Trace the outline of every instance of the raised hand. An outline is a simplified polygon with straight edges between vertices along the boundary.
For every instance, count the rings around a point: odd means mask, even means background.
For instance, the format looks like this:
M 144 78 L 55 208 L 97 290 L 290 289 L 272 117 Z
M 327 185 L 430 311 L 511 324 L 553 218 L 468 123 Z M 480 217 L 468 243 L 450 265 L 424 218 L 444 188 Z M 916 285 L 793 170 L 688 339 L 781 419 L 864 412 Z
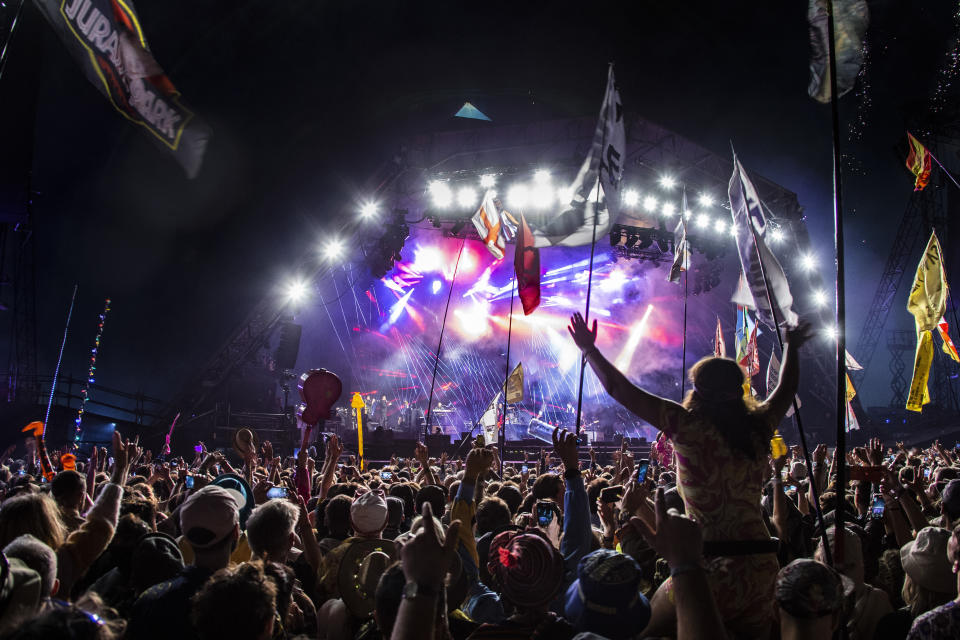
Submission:
M 466 469 L 464 475 L 464 480 L 470 479 L 475 482 L 478 477 L 485 473 L 492 465 L 494 461 L 494 456 L 491 450 L 484 448 L 474 448 L 468 453 L 466 461 Z
M 597 325 L 597 319 L 593 320 L 592 328 L 589 328 L 582 315 L 578 311 L 571 316 L 570 323 L 567 329 L 579 349 L 583 352 L 589 351 L 594 348 L 598 330 Z
M 882 464 L 883 456 L 883 445 L 879 438 L 871 438 L 868 447 L 868 455 L 871 465 L 878 466 Z
M 789 345 L 795 348 L 799 348 L 813 337 L 814 333 L 811 324 L 806 321 L 800 321 L 795 328 L 787 330 L 786 335 L 785 342 Z
M 698 523 L 686 516 L 680 514 L 674 509 L 667 510 L 663 487 L 657 490 L 655 505 L 656 523 L 655 531 L 639 518 L 631 518 L 630 524 L 668 563 L 671 568 L 702 564 L 703 531 Z
M 401 566 L 407 581 L 434 589 L 438 592 L 449 569 L 451 558 L 455 552 L 459 537 L 460 520 L 456 520 L 448 527 L 445 538 L 441 540 L 435 527 L 430 524 L 423 526 L 417 534 L 400 549 Z M 423 504 L 422 515 L 427 523 L 431 523 L 433 518 L 432 508 L 428 501 Z
M 264 440 L 261 447 L 262 452 L 265 460 L 272 460 L 274 457 L 274 452 L 272 444 L 269 440 Z
M 424 467 L 428 466 L 428 461 L 429 457 L 428 450 L 425 444 L 421 442 L 417 442 L 415 446 L 415 459 Z
M 563 463 L 566 471 L 579 469 L 578 449 L 577 438 L 575 434 L 569 432 L 565 429 L 562 430 L 558 427 L 554 429 L 552 436 L 554 450 Z

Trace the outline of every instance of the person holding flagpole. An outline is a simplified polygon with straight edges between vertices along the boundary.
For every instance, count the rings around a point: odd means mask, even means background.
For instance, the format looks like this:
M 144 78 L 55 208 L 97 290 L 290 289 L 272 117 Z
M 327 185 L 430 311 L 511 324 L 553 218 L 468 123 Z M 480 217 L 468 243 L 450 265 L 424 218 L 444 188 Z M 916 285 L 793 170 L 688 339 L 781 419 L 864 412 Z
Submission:
M 722 616 L 731 634 L 744 637 L 767 637 L 772 620 L 770 597 L 779 567 L 777 557 L 778 541 L 771 537 L 761 513 L 759 497 L 768 474 L 768 459 L 774 428 L 783 419 L 796 394 L 799 379 L 798 350 L 812 336 L 808 323 L 786 332 L 786 342 L 778 384 L 762 404 L 743 392 L 744 372 L 736 362 L 727 358 L 707 357 L 694 364 L 688 375 L 693 387 L 680 405 L 635 386 L 596 347 L 597 321 L 590 328 L 580 313 L 573 314 L 568 331 L 607 392 L 619 403 L 666 434 L 673 443 L 677 464 L 678 487 L 688 514 L 703 526 L 705 566 L 672 568 L 671 575 L 689 571 L 706 571 Z M 642 636 L 675 635 L 676 617 L 669 578 L 658 590 L 652 601 L 652 618 Z

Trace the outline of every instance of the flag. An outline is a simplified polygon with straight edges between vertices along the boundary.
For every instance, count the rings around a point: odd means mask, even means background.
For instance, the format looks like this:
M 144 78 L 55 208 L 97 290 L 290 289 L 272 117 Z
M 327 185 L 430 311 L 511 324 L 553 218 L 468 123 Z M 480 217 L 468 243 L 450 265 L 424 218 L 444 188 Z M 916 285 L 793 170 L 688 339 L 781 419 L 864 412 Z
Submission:
M 748 379 L 759 373 L 759 356 L 757 348 L 757 325 L 752 321 L 746 308 L 738 305 L 737 311 L 736 340 L 736 360 L 743 368 Z
M 907 305 L 908 312 L 914 315 L 918 342 L 912 379 L 906 406 L 908 410 L 920 412 L 924 404 L 929 402 L 927 383 L 933 357 L 932 330 L 936 328 L 943 316 L 946 307 L 947 285 L 943 266 L 941 248 L 935 232 L 933 230 L 917 270 Z
M 690 261 L 690 253 L 686 233 L 687 201 L 686 190 L 683 190 L 680 214 L 680 218 L 674 231 L 674 260 L 668 277 L 668 281 L 674 283 L 680 283 L 680 272 L 688 270 Z
M 608 233 L 612 221 L 617 218 L 619 211 L 621 181 L 626 148 L 622 106 L 614 78 L 613 65 L 609 66 L 606 90 L 590 151 L 570 188 L 571 198 L 569 205 L 542 225 L 534 224 L 535 247 L 556 246 L 575 246 L 589 244 Z
M 768 367 L 766 375 L 766 388 L 768 398 L 779 382 L 780 361 L 774 352 L 771 352 L 770 360 L 768 362 Z M 794 404 L 792 403 L 785 413 L 785 417 L 791 417 L 794 413 Z M 796 407 L 800 408 L 801 404 L 799 396 L 797 395 L 794 400 Z
M 909 152 L 906 161 L 906 166 L 915 176 L 915 191 L 923 190 L 929 184 L 929 179 L 932 169 L 932 157 L 929 151 L 911 134 L 907 132 L 909 147 Z
M 497 393 L 488 405 L 479 422 L 484 434 L 485 444 L 493 444 L 497 442 L 498 438 L 499 409 L 502 404 L 502 391 Z
M 845 396 L 847 402 L 850 402 L 856 395 L 856 391 L 853 384 L 849 374 L 845 374 L 846 381 Z
M 850 371 L 858 371 L 864 369 L 853 357 L 849 352 L 850 351 L 845 351 L 845 359 L 846 369 Z
M 180 94 L 151 54 L 138 18 L 131 0 L 36 0 L 36 5 L 83 70 L 87 77 L 122 116 L 142 129 L 157 144 L 172 154 L 191 179 L 198 174 L 211 131 L 180 99 Z
M 506 384 L 506 395 L 507 403 L 513 404 L 522 402 L 524 395 L 524 375 L 522 363 L 518 363 L 514 369 L 508 377 Z
M 866 0 L 833 0 L 837 82 L 838 98 L 852 90 L 863 63 L 864 52 L 863 45 L 869 22 L 869 13 Z M 808 11 L 809 33 L 811 49 L 809 95 L 820 103 L 828 103 L 831 99 L 827 0 L 809 0 Z
M 734 169 L 728 188 L 733 224 L 736 234 L 738 252 L 746 283 L 753 300 L 753 307 L 759 320 L 771 328 L 776 328 L 775 319 L 789 328 L 797 327 L 799 317 L 792 309 L 793 299 L 787 279 L 779 262 L 764 241 L 766 222 L 759 197 L 754 186 L 734 153 Z M 773 309 L 769 306 L 772 301 Z
M 463 106 L 458 110 L 454 117 L 459 117 L 461 118 L 491 121 L 491 119 L 469 102 L 465 102 Z
M 949 325 L 942 316 L 937 326 L 937 330 L 942 340 L 942 351 L 945 353 L 955 361 L 960 362 L 960 356 L 949 335 Z
M 478 210 L 471 219 L 478 233 L 492 255 L 498 260 L 503 259 L 506 242 L 513 239 L 517 231 L 517 220 L 502 208 L 501 202 L 495 197 L 493 190 L 487 190 Z
M 860 430 L 860 426 L 853 408 L 852 403 L 848 400 L 846 403 L 846 433 L 855 430 Z
M 519 230 L 515 247 L 514 264 L 517 281 L 518 292 L 525 315 L 530 315 L 538 306 L 541 300 L 540 281 L 540 251 L 534 245 L 532 234 L 524 216 L 520 213 Z
M 726 348 L 724 338 L 723 339 L 722 326 L 718 315 L 717 318 L 717 322 L 714 345 L 714 356 L 722 358 L 726 356 Z

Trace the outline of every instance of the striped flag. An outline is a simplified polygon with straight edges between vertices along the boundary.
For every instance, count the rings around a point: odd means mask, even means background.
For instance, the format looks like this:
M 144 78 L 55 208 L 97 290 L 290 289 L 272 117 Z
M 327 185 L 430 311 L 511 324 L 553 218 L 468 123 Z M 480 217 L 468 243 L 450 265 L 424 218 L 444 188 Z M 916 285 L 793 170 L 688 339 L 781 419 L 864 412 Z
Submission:
M 738 305 L 737 310 L 736 339 L 736 360 L 744 370 L 747 377 L 751 378 L 759 373 L 760 369 L 759 362 L 759 356 L 757 348 L 757 325 L 749 316 L 748 310 L 744 307 Z
M 717 317 L 717 321 L 714 345 L 714 356 L 722 358 L 726 356 L 726 347 L 722 331 L 722 326 L 718 315 Z
M 758 320 L 775 330 L 778 322 L 790 328 L 796 327 L 799 320 L 792 308 L 793 300 L 788 281 L 780 264 L 765 242 L 766 221 L 758 193 L 734 153 L 733 163 L 734 167 L 728 188 L 733 224 L 736 235 L 737 247 L 743 272 Z
M 906 166 L 915 177 L 915 191 L 923 190 L 928 184 L 932 168 L 932 157 L 929 151 L 909 132 L 907 132 L 909 147 L 909 152 L 906 161 Z
M 668 281 L 672 283 L 680 283 L 680 273 L 689 269 L 690 259 L 690 252 L 686 234 L 687 200 L 686 189 L 683 190 L 680 214 L 680 218 L 674 231 L 674 260 L 668 276 Z
M 503 209 L 499 200 L 495 196 L 493 190 L 487 190 L 478 210 L 471 219 L 478 233 L 492 255 L 498 260 L 503 259 L 506 242 L 511 240 L 515 237 L 517 230 L 517 222 L 515 218 Z
M 955 361 L 960 362 L 960 356 L 952 340 L 949 335 L 949 326 L 945 318 L 941 318 L 938 324 L 937 329 L 943 343 L 942 348 L 943 352 L 945 353 Z

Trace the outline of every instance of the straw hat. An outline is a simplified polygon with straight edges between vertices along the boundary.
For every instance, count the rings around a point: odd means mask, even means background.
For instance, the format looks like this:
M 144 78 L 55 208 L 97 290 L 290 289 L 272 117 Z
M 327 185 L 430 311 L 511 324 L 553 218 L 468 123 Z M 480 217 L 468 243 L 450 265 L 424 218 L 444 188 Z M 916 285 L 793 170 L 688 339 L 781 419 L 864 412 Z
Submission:
M 259 440 L 256 432 L 248 428 L 240 428 L 234 432 L 232 440 L 233 447 L 244 459 L 251 451 L 255 452 L 259 450 Z
M 397 556 L 397 550 L 395 544 L 387 539 L 352 539 L 341 560 L 337 579 L 341 598 L 354 617 L 365 618 L 372 614 L 375 604 L 375 592 L 379 579 Z

